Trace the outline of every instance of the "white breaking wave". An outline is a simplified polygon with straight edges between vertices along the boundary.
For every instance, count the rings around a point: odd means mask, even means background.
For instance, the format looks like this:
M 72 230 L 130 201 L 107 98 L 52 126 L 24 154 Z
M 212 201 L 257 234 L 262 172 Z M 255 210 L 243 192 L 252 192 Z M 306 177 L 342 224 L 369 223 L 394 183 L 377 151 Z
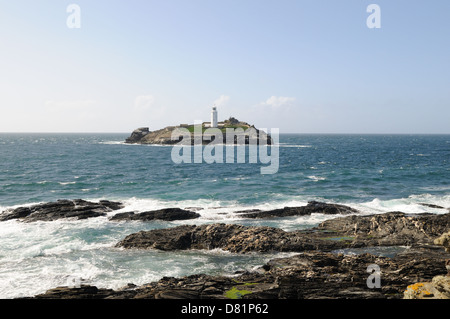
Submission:
M 103 142 L 98 142 L 98 144 L 109 145 L 116 145 L 135 146 L 145 146 L 162 147 L 173 147 L 173 145 L 155 144 L 147 144 L 131 143 L 127 143 L 123 141 L 101 141 Z
M 107 217 L 98 217 L 85 220 L 60 220 L 49 222 L 20 223 L 14 220 L 0 223 L 0 298 L 12 298 L 32 296 L 42 293 L 51 288 L 81 284 L 90 284 L 99 287 L 117 289 L 131 282 L 138 285 L 158 280 L 165 275 L 179 277 L 196 273 L 232 274 L 236 271 L 249 270 L 266 262 L 277 255 L 247 255 L 235 254 L 219 250 L 209 251 L 184 251 L 168 252 L 153 250 L 137 251 L 114 248 L 115 244 L 129 234 L 142 230 L 177 225 L 166 222 L 110 222 Z
M 102 141 L 97 143 L 100 143 L 98 144 L 113 145 L 132 145 L 134 144 L 130 144 L 123 142 L 125 141 Z
M 310 148 L 313 146 L 309 145 L 295 144 L 282 143 L 279 143 L 278 145 L 279 147 L 294 148 Z
M 66 185 L 76 184 L 78 182 L 72 181 L 74 182 L 59 182 L 59 184 L 63 186 Z
M 307 176 L 308 178 L 316 182 L 318 181 L 327 180 L 325 179 L 327 178 L 318 176 L 310 175 L 312 176 Z
M 369 202 L 362 203 L 348 204 L 348 205 L 367 213 L 384 213 L 394 211 L 398 211 L 410 214 L 431 213 L 444 214 L 449 212 L 450 204 L 450 195 L 441 196 L 437 196 L 429 194 L 421 194 L 419 195 L 412 195 L 407 198 L 385 200 L 381 200 L 377 198 Z M 442 208 L 431 207 L 426 205 L 436 205 Z
M 100 141 L 102 142 L 98 142 L 98 144 L 109 145 L 116 145 L 135 146 L 148 146 L 165 147 L 172 147 L 173 145 L 152 144 L 147 144 L 131 143 L 127 143 L 124 141 Z

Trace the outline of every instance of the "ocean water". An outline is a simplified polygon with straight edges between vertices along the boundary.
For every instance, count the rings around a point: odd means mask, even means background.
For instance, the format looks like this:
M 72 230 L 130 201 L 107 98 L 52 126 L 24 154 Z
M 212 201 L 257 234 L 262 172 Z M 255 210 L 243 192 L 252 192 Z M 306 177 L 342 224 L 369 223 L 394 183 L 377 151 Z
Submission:
M 202 216 L 197 220 L 166 222 L 110 222 L 107 216 L 78 221 L 74 220 L 61 220 L 49 222 L 22 223 L 14 220 L 0 223 L 0 298 L 11 298 L 31 296 L 58 286 L 76 285 L 81 283 L 116 289 L 129 283 L 140 284 L 157 280 L 164 276 L 181 276 L 199 273 L 230 275 L 237 271 L 251 270 L 279 254 L 233 254 L 219 250 L 176 252 L 144 251 L 127 251 L 113 247 L 118 241 L 133 232 L 180 225 L 222 222 L 249 225 L 267 225 L 289 230 L 310 228 L 333 216 L 314 214 L 310 216 L 263 220 L 238 219 L 232 211 L 254 208 L 266 209 L 305 205 L 311 200 L 349 205 L 367 214 L 400 211 L 412 214 L 427 212 L 444 214 L 450 206 L 450 135 L 280 135 L 278 172 L 274 174 L 259 174 L 263 163 L 174 163 L 171 158 L 172 146 L 130 145 L 122 143 L 129 134 L 11 134 L 1 133 L 0 138 L 0 210 L 61 199 L 116 200 L 123 202 L 126 207 L 109 215 L 124 211 L 144 211 L 168 207 L 195 207 Z M 426 207 L 422 203 L 438 205 L 446 209 Z

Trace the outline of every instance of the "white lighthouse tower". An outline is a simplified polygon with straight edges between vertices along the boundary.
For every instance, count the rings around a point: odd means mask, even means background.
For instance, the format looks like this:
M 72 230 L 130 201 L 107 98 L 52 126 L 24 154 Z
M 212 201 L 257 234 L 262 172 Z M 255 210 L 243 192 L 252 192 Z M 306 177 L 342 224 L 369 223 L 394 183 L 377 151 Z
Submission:
M 212 108 L 211 117 L 211 124 L 210 122 L 211 127 L 217 128 L 218 126 L 218 122 L 217 117 L 218 119 L 217 113 L 217 109 L 214 105 Z

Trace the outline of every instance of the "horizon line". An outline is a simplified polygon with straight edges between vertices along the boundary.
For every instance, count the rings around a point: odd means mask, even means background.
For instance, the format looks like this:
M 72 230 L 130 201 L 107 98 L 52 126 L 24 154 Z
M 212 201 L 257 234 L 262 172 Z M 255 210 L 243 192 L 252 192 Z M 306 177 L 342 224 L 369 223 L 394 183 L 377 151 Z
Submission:
M 353 132 L 314 132 L 280 132 L 279 135 L 450 135 L 450 133 L 428 133 L 424 132 L 410 133 L 407 132 L 403 133 L 375 132 L 371 133 Z M 0 131 L 0 134 L 131 134 L 130 132 L 106 131 L 70 131 L 16 131 Z

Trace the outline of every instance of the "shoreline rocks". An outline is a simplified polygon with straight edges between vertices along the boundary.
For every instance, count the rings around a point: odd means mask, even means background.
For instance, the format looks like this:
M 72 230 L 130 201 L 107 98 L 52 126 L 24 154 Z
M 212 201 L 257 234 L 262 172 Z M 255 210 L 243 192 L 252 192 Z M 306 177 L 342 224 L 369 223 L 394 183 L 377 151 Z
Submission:
M 313 202 L 309 202 L 307 206 L 285 208 L 267 211 L 256 210 L 235 212 L 237 216 L 249 218 L 279 218 L 317 213 L 338 215 L 307 230 L 285 231 L 276 227 L 258 226 L 245 226 L 237 224 L 216 224 L 184 225 L 129 234 L 114 246 L 123 249 L 157 249 L 167 251 L 193 249 L 220 249 L 234 253 L 249 253 L 288 252 L 297 253 L 290 257 L 274 258 L 255 270 L 228 276 L 196 274 L 179 278 L 168 277 L 139 286 L 131 285 L 115 290 L 83 285 L 77 288 L 58 287 L 32 298 L 66 299 L 99 298 L 115 299 L 148 298 L 154 299 L 193 298 L 219 299 L 234 298 L 253 298 L 257 299 L 278 298 L 288 299 L 307 298 L 383 299 L 388 298 L 448 298 L 449 276 L 445 276 L 448 270 L 450 257 L 449 244 L 450 214 L 418 214 L 410 215 L 400 212 L 366 215 L 348 206 Z M 100 216 L 125 207 L 122 203 L 109 201 L 92 202 L 77 199 L 59 201 L 6 210 L 0 216 L 0 221 L 15 219 L 26 222 L 41 220 L 49 221 L 64 218 L 82 219 Z M 199 213 L 179 208 L 168 208 L 139 213 L 133 212 L 118 213 L 109 218 L 110 221 L 128 221 L 177 220 L 200 218 Z M 381 288 L 369 289 L 367 282 L 369 265 L 378 265 L 381 270 Z M 372 247 L 406 246 L 389 257 L 367 253 Z

